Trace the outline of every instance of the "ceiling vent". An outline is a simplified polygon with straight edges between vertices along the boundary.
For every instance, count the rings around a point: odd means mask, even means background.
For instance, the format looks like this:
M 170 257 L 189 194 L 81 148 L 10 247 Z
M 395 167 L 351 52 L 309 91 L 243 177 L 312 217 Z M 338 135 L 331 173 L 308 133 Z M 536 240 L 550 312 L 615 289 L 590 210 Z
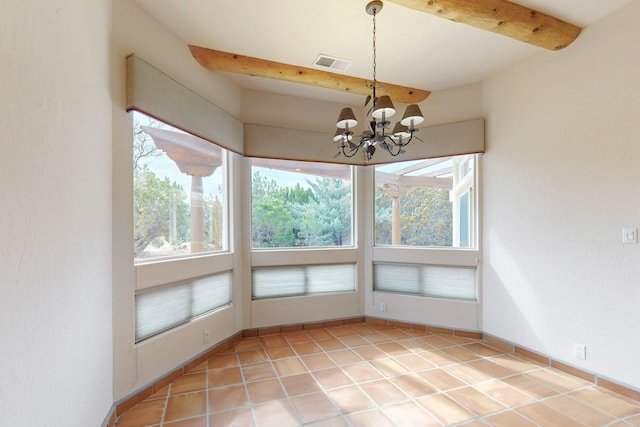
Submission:
M 354 63 L 351 61 L 337 58 L 322 54 L 319 54 L 314 63 L 314 65 L 321 68 L 324 68 L 334 70 L 345 71 Z

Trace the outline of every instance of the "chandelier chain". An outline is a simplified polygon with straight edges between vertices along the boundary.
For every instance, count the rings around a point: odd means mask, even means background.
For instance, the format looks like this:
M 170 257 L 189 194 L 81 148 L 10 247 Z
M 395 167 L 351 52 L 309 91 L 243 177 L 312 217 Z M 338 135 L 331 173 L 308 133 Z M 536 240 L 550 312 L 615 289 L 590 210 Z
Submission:
M 377 84 L 376 71 L 377 64 L 376 51 L 376 16 L 377 14 L 375 10 L 373 12 L 373 44 L 372 42 L 373 48 L 373 84 L 372 82 L 373 87 L 373 91 L 374 103 L 375 103 L 376 88 Z

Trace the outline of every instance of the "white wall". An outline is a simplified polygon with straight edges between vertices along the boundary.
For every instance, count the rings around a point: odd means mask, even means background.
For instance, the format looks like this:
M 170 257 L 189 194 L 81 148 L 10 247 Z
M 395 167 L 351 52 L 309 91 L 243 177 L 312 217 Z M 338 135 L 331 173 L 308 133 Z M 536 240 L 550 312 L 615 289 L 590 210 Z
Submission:
M 640 227 L 640 119 L 640 52 L 637 43 L 640 38 L 640 1 L 635 2 L 586 29 L 570 47 L 558 53 L 543 53 L 496 75 L 484 83 L 484 101 L 487 124 L 487 148 L 483 167 L 484 299 L 483 319 L 485 332 L 517 343 L 589 371 L 593 371 L 640 389 L 640 335 L 640 245 L 621 245 L 622 227 Z M 587 345 L 587 360 L 583 361 L 572 357 L 573 342 Z
M 111 124 L 109 83 L 110 1 L 33 0 L 28 2 L 6 1 L 0 2 L 0 147 L 0 344 L 0 426 L 99 426 L 112 406 L 111 245 Z

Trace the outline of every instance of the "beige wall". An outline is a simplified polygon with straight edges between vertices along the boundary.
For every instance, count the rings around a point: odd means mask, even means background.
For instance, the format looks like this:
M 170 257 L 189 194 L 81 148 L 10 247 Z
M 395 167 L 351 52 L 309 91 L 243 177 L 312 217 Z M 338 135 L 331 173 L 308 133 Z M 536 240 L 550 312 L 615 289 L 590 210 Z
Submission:
M 640 227 L 640 119 L 640 51 L 636 43 L 640 38 L 640 1 L 635 2 L 586 29 L 571 47 L 557 53 L 544 53 L 502 72 L 485 82 L 484 99 L 487 124 L 487 151 L 484 157 L 483 179 L 484 291 L 483 325 L 486 332 L 513 341 L 586 370 L 595 372 L 640 389 L 640 337 L 637 330 L 640 325 L 640 245 L 621 244 L 622 227 Z M 587 346 L 587 361 L 574 358 L 571 351 L 574 341 Z
M 100 426 L 112 405 L 113 353 L 111 311 L 111 102 L 109 88 L 110 1 L 33 0 L 29 1 L 2 1 L 0 7 L 0 148 L 0 426 Z

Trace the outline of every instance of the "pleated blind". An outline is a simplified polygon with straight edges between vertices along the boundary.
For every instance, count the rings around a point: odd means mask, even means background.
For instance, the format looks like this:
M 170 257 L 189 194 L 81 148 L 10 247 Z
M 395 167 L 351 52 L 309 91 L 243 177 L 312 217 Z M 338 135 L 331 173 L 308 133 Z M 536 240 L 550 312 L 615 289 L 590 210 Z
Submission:
M 406 264 L 374 263 L 374 290 L 378 291 L 402 293 L 438 298 L 442 298 L 473 301 L 477 301 L 476 280 L 476 267 Z
M 199 316 L 231 303 L 231 272 L 225 272 L 214 275 L 154 288 L 137 293 L 135 297 L 136 313 L 136 342 L 138 342 L 189 321 Z
M 283 297 L 332 292 L 356 291 L 355 264 L 333 264 L 331 265 L 296 266 L 255 268 L 252 272 L 252 299 L 258 299 Z

